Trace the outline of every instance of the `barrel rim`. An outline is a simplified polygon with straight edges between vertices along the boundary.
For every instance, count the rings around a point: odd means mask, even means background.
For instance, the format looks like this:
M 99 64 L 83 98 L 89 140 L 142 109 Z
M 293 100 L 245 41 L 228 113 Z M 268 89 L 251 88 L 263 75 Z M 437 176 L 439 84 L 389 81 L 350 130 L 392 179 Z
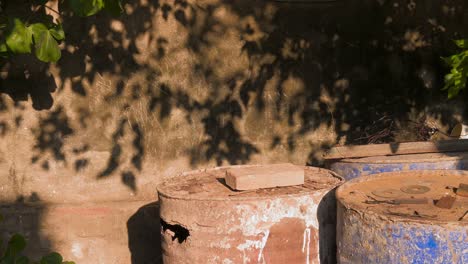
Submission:
M 468 226 L 468 221 L 444 220 L 433 219 L 419 218 L 412 218 L 401 216 L 394 215 L 390 216 L 386 214 L 378 213 L 374 211 L 370 210 L 365 211 L 360 208 L 354 208 L 350 202 L 346 202 L 343 196 L 345 192 L 344 190 L 349 186 L 361 182 L 369 181 L 375 178 L 384 177 L 391 177 L 391 175 L 412 174 L 418 173 L 433 174 L 441 174 L 439 173 L 447 174 L 447 173 L 459 175 L 464 175 L 468 178 L 468 171 L 460 170 L 410 170 L 408 171 L 403 171 L 387 172 L 381 173 L 362 176 L 349 180 L 337 187 L 335 194 L 336 200 L 338 204 L 345 207 L 346 209 L 355 211 L 363 215 L 370 215 L 375 216 L 392 221 L 398 220 L 404 222 L 410 222 L 422 224 L 447 224 L 447 225 L 456 223 L 459 226 Z
M 439 161 L 451 161 L 468 160 L 468 152 L 449 152 L 445 153 L 430 153 L 408 154 L 398 155 L 382 156 L 378 156 L 355 158 L 347 158 L 338 160 L 332 164 L 344 163 L 355 164 L 382 164 L 405 163 L 425 163 Z M 413 160 L 410 159 L 413 158 Z
M 180 173 L 179 174 L 164 181 L 157 186 L 157 190 L 159 201 L 161 197 L 176 200 L 201 201 L 253 201 L 278 199 L 292 197 L 290 198 L 305 196 L 323 191 L 332 191 L 345 182 L 345 179 L 333 171 L 322 168 L 310 166 L 301 166 L 305 169 L 316 170 L 323 173 L 326 173 L 339 180 L 336 184 L 330 185 L 328 188 L 310 189 L 302 187 L 309 190 L 306 192 L 302 192 L 290 194 L 280 194 L 272 196 L 234 196 L 236 195 L 225 197 L 197 197 L 186 195 L 186 196 L 169 193 L 164 189 L 165 185 L 172 181 L 174 181 L 178 178 L 214 170 L 221 170 L 231 168 L 248 167 L 263 166 L 268 164 L 251 164 L 247 165 L 239 165 L 219 166 L 188 171 Z

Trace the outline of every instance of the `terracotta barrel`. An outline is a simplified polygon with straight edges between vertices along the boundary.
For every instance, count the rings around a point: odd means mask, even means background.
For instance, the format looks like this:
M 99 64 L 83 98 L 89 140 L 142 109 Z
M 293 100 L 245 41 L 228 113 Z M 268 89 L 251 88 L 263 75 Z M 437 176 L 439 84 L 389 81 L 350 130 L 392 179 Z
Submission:
M 305 185 L 245 191 L 233 191 L 223 183 L 226 170 L 232 166 L 188 172 L 165 182 L 158 187 L 162 230 L 162 246 L 164 263 L 295 263 L 331 263 L 335 258 L 335 244 L 336 204 L 333 191 L 343 180 L 331 171 L 305 166 Z
M 383 264 L 398 263 L 452 263 L 457 264 L 468 263 L 468 191 L 464 192 L 459 188 L 460 184 L 468 184 L 468 171 L 436 170 L 434 171 L 411 171 L 387 173 L 359 177 L 342 185 L 336 192 L 338 203 L 338 216 L 337 231 L 338 263 L 379 263 Z

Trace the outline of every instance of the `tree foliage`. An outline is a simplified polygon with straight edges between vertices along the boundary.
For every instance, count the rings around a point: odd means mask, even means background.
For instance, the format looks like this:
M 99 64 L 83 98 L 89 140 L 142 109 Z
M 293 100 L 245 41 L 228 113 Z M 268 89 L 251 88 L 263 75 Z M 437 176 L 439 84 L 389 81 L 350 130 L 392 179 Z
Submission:
M 61 58 L 60 42 L 64 40 L 66 35 L 59 20 L 53 19 L 50 15 L 46 15 L 46 9 L 60 16 L 62 10 L 55 10 L 50 7 L 47 0 L 32 0 L 29 9 L 25 9 L 22 16 L 15 14 L 9 14 L 3 11 L 0 15 L 0 56 L 5 57 L 9 57 L 16 54 L 34 53 L 36 58 L 44 62 L 56 62 Z M 121 14 L 123 10 L 120 0 L 62 0 L 63 4 L 59 6 L 66 11 L 70 11 L 75 15 L 85 17 L 94 15 L 103 10 L 115 15 Z
M 468 75 L 468 39 L 464 39 L 460 40 L 456 40 L 455 43 L 461 51 L 449 57 L 443 58 L 446 63 L 451 69 L 449 73 L 445 75 L 445 85 L 443 89 L 448 91 L 448 97 L 452 98 L 457 95 L 458 95 L 461 90 L 466 88 L 466 86 Z

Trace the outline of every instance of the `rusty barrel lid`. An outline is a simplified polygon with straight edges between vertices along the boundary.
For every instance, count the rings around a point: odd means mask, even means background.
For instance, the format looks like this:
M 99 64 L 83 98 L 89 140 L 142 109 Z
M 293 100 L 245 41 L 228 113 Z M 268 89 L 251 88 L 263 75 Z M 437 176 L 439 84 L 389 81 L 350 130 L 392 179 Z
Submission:
M 351 163 L 362 163 L 371 164 L 380 163 L 384 164 L 391 163 L 420 163 L 424 162 L 445 161 L 468 160 L 468 152 L 452 152 L 448 153 L 433 153 L 415 154 L 411 154 L 388 156 L 377 156 L 358 158 L 354 158 L 342 159 L 338 162 Z
M 422 222 L 431 222 L 456 223 L 462 225 L 468 225 L 468 190 L 464 190 L 468 183 L 468 171 L 450 170 L 416 171 L 409 171 L 391 172 L 359 177 L 349 181 L 338 188 L 336 194 L 338 202 L 347 208 L 366 214 L 375 214 L 389 219 Z
M 269 166 L 267 165 L 238 165 L 232 166 L 219 167 L 208 169 L 204 169 L 186 172 L 165 181 L 158 186 L 158 193 L 160 197 L 187 200 L 247 200 L 270 199 L 275 197 L 292 196 L 300 196 L 305 195 L 319 191 L 330 190 L 341 184 L 344 180 L 335 173 L 327 169 L 305 166 L 299 166 L 304 168 L 304 184 L 300 185 L 243 191 L 235 191 L 229 188 L 225 183 L 224 178 L 227 170 L 232 168 L 262 166 Z

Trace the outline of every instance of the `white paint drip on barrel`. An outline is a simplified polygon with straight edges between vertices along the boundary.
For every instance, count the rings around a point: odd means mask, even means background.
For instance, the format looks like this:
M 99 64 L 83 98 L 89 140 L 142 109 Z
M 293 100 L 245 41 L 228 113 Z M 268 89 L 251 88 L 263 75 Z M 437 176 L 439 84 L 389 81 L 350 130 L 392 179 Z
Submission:
M 246 240 L 246 242 L 237 246 L 237 250 L 238 249 L 242 251 L 253 247 L 258 249 L 259 247 L 260 249 L 261 241 L 251 240 Z
M 258 260 L 259 264 L 262 259 L 264 264 L 265 262 L 263 254 L 263 250 L 266 245 L 269 235 L 269 230 L 265 230 L 263 233 L 263 237 L 259 240 L 246 240 L 246 242 L 237 246 L 237 249 L 243 251 L 244 257 L 244 263 L 246 260 L 245 250 L 251 248 L 260 249 L 260 251 L 258 256 Z
M 263 232 L 264 235 L 261 240 L 246 240 L 246 242 L 237 246 L 237 249 L 244 251 L 246 249 L 254 247 L 253 248 L 264 250 L 262 249 L 265 247 L 269 234 L 269 230 L 267 230 Z
M 72 250 L 71 250 L 73 254 L 76 258 L 82 258 L 83 256 L 83 254 L 82 249 L 80 244 L 75 242 L 72 246 Z
M 304 231 L 303 242 L 302 252 L 303 252 L 304 254 L 306 249 L 307 251 L 306 257 L 307 255 L 306 263 L 309 264 L 310 248 L 310 228 L 306 228 Z
M 264 202 L 258 202 L 258 206 L 254 210 L 259 213 L 252 215 L 253 208 L 249 205 L 237 205 L 236 210 L 241 217 L 239 218 L 241 222 L 240 225 L 234 225 L 229 231 L 229 233 L 233 233 L 238 230 L 241 230 L 244 235 L 249 236 L 254 236 L 261 232 L 264 232 L 280 221 L 285 218 L 296 218 L 304 220 L 307 227 L 311 227 L 318 230 L 319 227 L 317 217 L 318 204 L 323 196 L 323 192 L 317 192 L 307 196 L 299 197 L 295 198 L 299 206 L 292 207 L 284 202 L 281 198 Z M 300 208 L 302 204 L 308 208 L 306 213 L 301 212 Z M 264 225 L 268 222 L 268 226 Z
M 223 239 L 219 241 L 215 241 L 210 243 L 210 247 L 217 247 L 227 249 L 231 248 L 230 239 L 229 237 L 224 237 Z
M 265 261 L 263 255 L 263 250 L 265 246 L 268 239 L 269 234 L 269 230 L 266 230 L 264 233 L 264 237 L 262 239 L 261 244 L 262 242 L 258 258 L 258 262 L 260 262 L 261 259 L 263 259 L 263 263 L 265 263 Z
M 243 264 L 245 264 L 250 263 L 250 259 L 246 254 L 244 250 L 243 253 Z
M 218 263 L 233 261 L 233 263 L 263 263 L 267 262 L 284 263 L 286 259 L 293 259 L 299 263 L 319 263 L 318 244 L 315 240 L 319 233 L 318 212 L 318 206 L 328 192 L 341 183 L 342 179 L 327 170 L 314 168 L 304 168 L 307 182 L 303 186 L 293 187 L 275 188 L 252 192 L 234 193 L 224 185 L 220 185 L 219 178 L 224 177 L 226 169 L 230 167 L 187 173 L 182 177 L 168 181 L 158 187 L 159 196 L 161 200 L 160 213 L 162 219 L 169 219 L 171 223 L 176 222 L 190 230 L 191 234 L 207 238 L 181 245 L 170 240 L 163 239 L 163 246 L 165 250 L 163 258 L 167 262 L 184 262 L 190 258 L 197 258 L 198 262 L 206 261 L 207 257 L 219 256 Z M 326 233 L 324 244 L 330 243 L 335 239 Z M 304 241 L 304 252 L 301 252 L 300 234 L 306 237 Z M 328 209 L 333 203 L 327 200 L 322 204 Z M 193 208 L 187 216 L 187 206 Z M 307 254 L 308 260 L 303 261 Z M 210 208 L 208 213 L 205 208 Z

